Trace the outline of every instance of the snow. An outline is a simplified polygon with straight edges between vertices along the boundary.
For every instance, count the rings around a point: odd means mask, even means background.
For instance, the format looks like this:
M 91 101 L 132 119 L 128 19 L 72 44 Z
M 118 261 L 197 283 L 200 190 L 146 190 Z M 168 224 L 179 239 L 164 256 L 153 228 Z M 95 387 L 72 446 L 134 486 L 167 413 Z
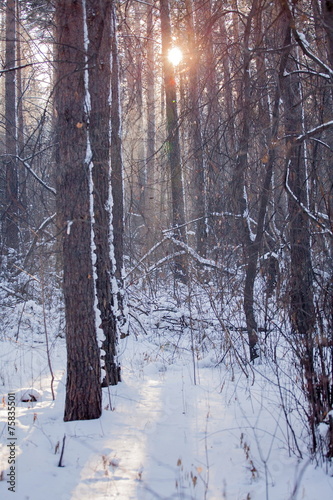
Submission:
M 68 220 L 67 223 L 67 227 L 66 234 L 69 235 L 70 235 L 71 229 L 71 225 L 72 227 L 73 222 L 72 220 Z
M 93 160 L 93 156 L 90 138 L 89 122 L 91 110 L 91 97 L 89 89 L 88 53 L 89 45 L 89 39 L 87 21 L 87 15 L 86 0 L 83 0 L 82 4 L 83 10 L 83 21 L 84 43 L 84 47 L 86 52 L 85 59 L 86 66 L 84 72 L 85 100 L 86 116 L 88 128 L 86 149 L 85 162 L 88 170 L 89 178 L 89 209 L 91 225 L 91 240 L 90 244 L 91 252 L 91 258 L 93 275 L 94 291 L 94 303 L 95 325 L 100 348 L 105 340 L 105 336 L 103 330 L 100 326 L 102 322 L 101 313 L 98 307 L 98 299 L 96 287 L 97 277 L 96 262 L 97 260 L 94 228 L 95 224 L 94 203 Z M 104 378 L 101 372 L 101 380 Z
M 308 137 L 310 137 L 316 134 L 326 130 L 326 129 L 331 128 L 333 127 L 333 120 L 329 120 L 331 121 L 325 122 L 323 123 L 318 126 L 315 127 L 305 133 L 301 135 L 296 138 L 296 141 L 300 142 L 307 138 Z
M 0 486 L 0 498 L 11 498 L 6 476 L 9 472 L 8 455 L 8 393 L 16 393 L 16 481 L 14 498 L 20 500 L 65 500 L 98 499 L 151 500 L 155 499 L 238 500 L 332 499 L 333 487 L 332 471 L 310 461 L 307 450 L 308 437 L 302 423 L 305 418 L 301 403 L 297 409 L 294 402 L 301 401 L 299 389 L 291 371 L 279 371 L 280 385 L 289 419 L 297 440 L 297 447 L 286 422 L 277 382 L 277 369 L 264 355 L 257 365 L 236 364 L 223 348 L 224 341 L 218 321 L 212 319 L 205 338 L 197 333 L 198 316 L 195 310 L 189 327 L 186 322 L 187 306 L 183 300 L 178 307 L 173 299 L 165 295 L 147 303 L 149 314 L 139 315 L 146 331 L 131 329 L 132 334 L 120 343 L 123 381 L 116 386 L 103 389 L 103 414 L 99 420 L 63 422 L 66 373 L 65 340 L 59 336 L 59 322 L 53 309 L 48 312 L 49 335 L 52 340 L 51 351 L 56 399 L 52 398 L 40 307 L 32 301 L 7 315 L 7 335 L 1 333 L 0 352 L 0 378 L 2 385 L 0 471 L 4 473 Z M 276 355 L 282 362 L 287 356 L 287 348 L 276 338 Z M 16 322 L 17 315 L 21 315 L 21 325 L 15 342 L 18 327 L 9 329 L 10 322 Z M 24 392 L 35 395 L 36 401 L 21 402 Z M 324 422 L 318 432 L 324 440 L 327 426 Z M 58 467 L 65 437 L 62 461 Z M 190 338 L 191 327 L 194 343 Z
M 300 40 L 305 48 L 309 49 L 310 47 L 310 46 L 304 34 L 305 33 L 298 32 L 298 35 Z
M 254 242 L 256 238 L 256 236 L 253 232 L 251 228 L 251 222 L 249 210 L 248 199 L 247 193 L 245 185 L 244 186 L 243 191 L 245 203 L 245 207 L 246 207 L 243 213 L 243 217 L 246 219 L 249 233 L 250 238 L 252 242 Z

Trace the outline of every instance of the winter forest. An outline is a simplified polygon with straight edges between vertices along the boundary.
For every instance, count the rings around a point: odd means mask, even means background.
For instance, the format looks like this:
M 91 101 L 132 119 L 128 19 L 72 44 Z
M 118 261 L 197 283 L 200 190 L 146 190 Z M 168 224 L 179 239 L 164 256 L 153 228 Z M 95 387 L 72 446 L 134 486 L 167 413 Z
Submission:
M 134 499 L 259 500 L 320 500 L 332 498 L 333 488 L 333 0 L 1 0 L 0 5 L 0 383 L 0 498 L 24 500 Z

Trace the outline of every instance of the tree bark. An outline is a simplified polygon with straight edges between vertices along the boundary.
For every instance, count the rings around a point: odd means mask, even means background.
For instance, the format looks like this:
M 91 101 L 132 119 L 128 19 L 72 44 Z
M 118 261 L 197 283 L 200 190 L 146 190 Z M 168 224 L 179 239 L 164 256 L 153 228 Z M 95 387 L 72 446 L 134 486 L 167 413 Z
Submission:
M 301 93 L 299 75 L 294 71 L 298 69 L 290 56 L 286 66 L 287 75 L 281 77 L 281 88 L 284 106 L 284 116 L 285 132 L 287 139 L 287 153 L 286 180 L 287 186 L 290 190 L 288 199 L 291 255 L 290 302 L 290 318 L 294 332 L 310 337 L 314 326 L 313 279 L 310 245 L 310 236 L 309 219 L 300 205 L 308 206 L 307 191 L 307 179 L 303 144 L 294 144 L 293 139 L 302 133 L 302 120 Z M 291 29 L 289 29 L 289 38 L 288 43 L 291 48 Z
M 155 87 L 155 74 L 156 70 L 155 57 L 155 49 L 153 17 L 153 9 L 151 5 L 147 5 L 147 52 L 146 75 L 146 85 L 147 91 L 146 96 L 147 118 L 146 158 L 146 167 L 147 183 L 145 189 L 145 205 L 144 214 L 146 221 L 146 234 L 145 253 L 153 246 L 156 232 L 156 210 L 158 210 L 158 189 L 156 188 L 155 155 L 156 136 Z
M 222 120 L 222 110 L 219 101 L 219 96 L 220 90 L 218 84 L 218 80 L 216 68 L 216 60 L 214 52 L 214 45 L 212 13 L 211 1 L 201 0 L 200 3 L 201 9 L 197 11 L 196 17 L 200 23 L 199 16 L 204 19 L 203 30 L 201 36 L 205 56 L 200 64 L 202 76 L 205 80 L 207 96 L 207 110 L 204 123 L 203 132 L 203 141 L 205 145 L 205 151 L 207 164 L 206 173 L 207 210 L 209 214 L 223 211 L 223 199 L 224 191 L 222 178 L 223 174 L 223 169 L 221 153 L 221 134 L 220 127 Z M 230 81 L 230 75 L 225 71 L 230 63 L 226 54 L 223 57 L 223 70 L 226 105 L 227 107 L 233 93 L 228 91 L 226 87 Z M 222 238 L 219 225 L 214 223 L 214 219 L 208 219 L 208 224 L 213 231 L 216 238 Z M 225 33 L 221 33 L 221 43 L 227 45 L 227 40 Z M 217 16 L 213 22 L 224 23 L 224 16 L 219 20 Z M 221 5 L 218 9 L 223 9 Z M 209 243 L 214 243 L 211 239 Z M 224 51 L 222 47 L 222 54 Z
M 270 121 L 270 115 L 269 104 L 266 96 L 260 99 L 258 105 L 262 128 L 262 135 L 266 135 L 264 143 L 266 150 L 266 161 L 264 177 L 259 200 L 259 207 L 255 237 L 253 241 L 249 239 L 246 249 L 246 272 L 244 290 L 244 308 L 247 320 L 248 333 L 251 327 L 256 333 L 258 328 L 255 316 L 254 303 L 254 287 L 257 274 L 257 268 L 259 253 L 261 249 L 264 235 L 266 213 L 271 189 L 271 184 L 275 159 L 275 154 L 276 142 L 278 137 L 279 117 L 279 112 L 281 95 L 279 82 L 283 75 L 286 65 L 288 55 L 284 51 L 281 57 L 277 78 L 275 96 L 272 108 L 272 116 Z M 257 62 L 257 83 L 259 87 L 263 89 L 267 88 L 267 83 L 264 76 L 265 72 L 265 65 L 262 59 Z M 283 47 L 287 46 L 286 31 L 286 26 L 282 23 L 280 32 L 284 41 Z M 260 28 L 261 22 L 260 17 L 262 13 L 257 12 L 257 24 L 256 34 L 258 38 L 262 32 Z
M 169 0 L 160 0 L 160 12 L 162 43 L 162 51 L 165 93 L 165 99 L 167 126 L 167 142 L 168 160 L 171 178 L 172 206 L 172 217 L 174 237 L 184 243 L 186 242 L 185 211 L 183 181 L 180 146 L 176 88 L 174 68 L 167 58 L 168 52 L 172 45 Z M 187 260 L 183 255 L 179 255 L 174 258 L 175 266 L 175 278 L 180 280 L 186 282 L 188 273 L 187 266 Z
M 6 182 L 5 195 L 4 236 L 5 244 L 7 249 L 19 250 L 19 232 L 18 221 L 19 199 L 18 185 L 17 148 L 17 111 L 16 106 L 17 102 L 16 93 L 16 71 L 14 70 L 5 72 L 5 141 L 6 153 L 5 162 Z M 5 63 L 5 69 L 10 69 L 15 68 L 16 62 L 16 0 L 7 0 L 6 9 L 6 40 Z
M 333 67 L 333 0 L 321 0 L 322 6 L 323 23 L 327 36 L 327 54 L 330 65 Z
M 113 241 L 112 241 L 115 263 L 115 276 L 117 283 L 117 309 L 115 312 L 117 323 L 117 336 L 120 337 L 127 335 L 128 329 L 128 319 L 126 311 L 126 305 L 124 275 L 124 186 L 121 129 L 121 117 L 119 75 L 118 44 L 117 39 L 115 2 L 112 2 L 111 25 L 111 55 L 112 59 L 111 80 L 111 183 L 113 204 L 112 209 L 112 221 Z
M 88 125 L 89 119 L 87 106 L 85 36 L 84 29 L 84 11 L 82 1 L 68 0 L 58 0 L 56 7 L 56 24 L 57 28 L 56 49 L 57 72 L 55 93 L 56 131 L 56 141 L 58 145 L 56 153 L 57 175 L 57 202 L 58 220 L 62 230 L 64 271 L 63 286 L 66 321 L 67 367 L 66 399 L 64 421 L 93 419 L 101 416 L 101 384 L 100 361 L 96 333 L 94 278 L 92 259 L 92 209 L 90 201 L 90 158 L 88 138 Z
M 196 220 L 195 227 L 196 231 L 196 248 L 198 253 L 205 257 L 207 249 L 206 198 L 205 171 L 205 166 L 201 119 L 200 106 L 199 83 L 199 77 L 198 70 L 200 62 L 197 46 L 192 0 L 185 0 L 187 25 L 188 47 L 190 54 L 189 69 L 188 73 L 189 77 L 189 108 L 188 112 L 189 120 L 190 142 L 190 161 L 192 173 L 190 180 L 190 186 L 192 193 L 193 217 L 190 218 Z
M 117 330 L 115 312 L 117 304 L 117 290 L 116 281 L 112 279 L 116 273 L 116 262 L 110 250 L 113 245 L 112 220 L 113 201 L 111 194 L 111 159 L 110 155 L 111 137 L 110 133 L 111 121 L 111 70 L 112 22 L 112 2 L 101 2 L 97 0 L 87 0 L 88 57 L 89 90 L 91 109 L 89 117 L 88 133 L 92 155 L 92 167 L 94 222 L 93 228 L 96 259 L 96 289 L 102 329 L 105 338 L 102 343 L 103 357 L 104 362 L 102 367 L 105 372 L 103 386 L 116 385 L 119 380 L 119 369 L 116 358 Z
M 292 28 L 294 21 L 288 6 L 282 1 L 283 15 L 284 21 L 287 27 L 287 37 L 285 45 L 288 49 L 288 57 L 285 74 L 280 79 L 281 91 L 284 107 L 284 124 L 285 128 L 287 157 L 286 164 L 286 177 L 285 182 L 288 194 L 290 257 L 290 304 L 289 311 L 292 330 L 298 341 L 298 351 L 306 382 L 305 389 L 311 409 L 309 417 L 313 440 L 313 450 L 316 450 L 316 434 L 315 427 L 321 421 L 320 406 L 316 385 L 316 371 L 314 365 L 314 342 L 313 335 L 315 320 L 312 261 L 311 256 L 309 219 L 302 206 L 308 207 L 307 179 L 304 144 L 295 142 L 295 138 L 302 133 L 303 118 L 301 84 L 297 63 L 291 52 L 292 48 Z
M 238 229 L 244 250 L 245 259 L 254 242 L 250 226 L 249 207 L 247 198 L 245 177 L 248 166 L 248 161 L 250 138 L 251 88 L 250 69 L 250 64 L 252 56 L 249 48 L 252 25 L 257 7 L 257 1 L 254 0 L 246 21 L 243 45 L 243 68 L 241 93 L 242 119 L 242 129 L 238 147 L 235 169 L 233 179 L 234 206 L 235 212 L 239 214 L 238 225 Z M 253 296 L 250 289 L 250 283 L 247 279 L 244 287 L 243 304 L 246 321 L 249 343 L 250 360 L 253 361 L 259 356 L 258 351 L 258 342 L 257 325 L 254 313 L 253 304 Z

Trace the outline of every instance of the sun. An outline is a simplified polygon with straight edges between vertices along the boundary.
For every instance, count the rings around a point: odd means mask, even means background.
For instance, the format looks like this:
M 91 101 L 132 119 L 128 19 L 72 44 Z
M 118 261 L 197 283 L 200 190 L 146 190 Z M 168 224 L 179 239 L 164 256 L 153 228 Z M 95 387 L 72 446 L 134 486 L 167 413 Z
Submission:
M 181 50 L 177 47 L 172 47 L 168 52 L 168 58 L 169 62 L 175 66 L 176 66 L 182 61 L 183 55 Z

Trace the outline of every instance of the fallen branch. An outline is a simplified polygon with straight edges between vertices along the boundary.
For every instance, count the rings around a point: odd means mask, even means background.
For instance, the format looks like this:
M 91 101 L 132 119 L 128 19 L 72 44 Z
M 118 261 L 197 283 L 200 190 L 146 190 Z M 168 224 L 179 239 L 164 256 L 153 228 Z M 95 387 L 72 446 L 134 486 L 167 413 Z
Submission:
M 60 458 L 58 463 L 58 467 L 64 467 L 63 462 L 62 464 L 64 451 L 65 445 L 66 435 L 64 434 L 63 440 L 61 453 Z
M 185 252 L 189 255 L 200 264 L 203 266 L 210 267 L 218 270 L 230 276 L 234 275 L 233 274 L 217 264 L 215 261 L 201 257 L 195 250 L 185 243 L 171 236 L 167 236 L 166 238 L 173 242 L 175 245 L 180 247 L 185 250 Z

